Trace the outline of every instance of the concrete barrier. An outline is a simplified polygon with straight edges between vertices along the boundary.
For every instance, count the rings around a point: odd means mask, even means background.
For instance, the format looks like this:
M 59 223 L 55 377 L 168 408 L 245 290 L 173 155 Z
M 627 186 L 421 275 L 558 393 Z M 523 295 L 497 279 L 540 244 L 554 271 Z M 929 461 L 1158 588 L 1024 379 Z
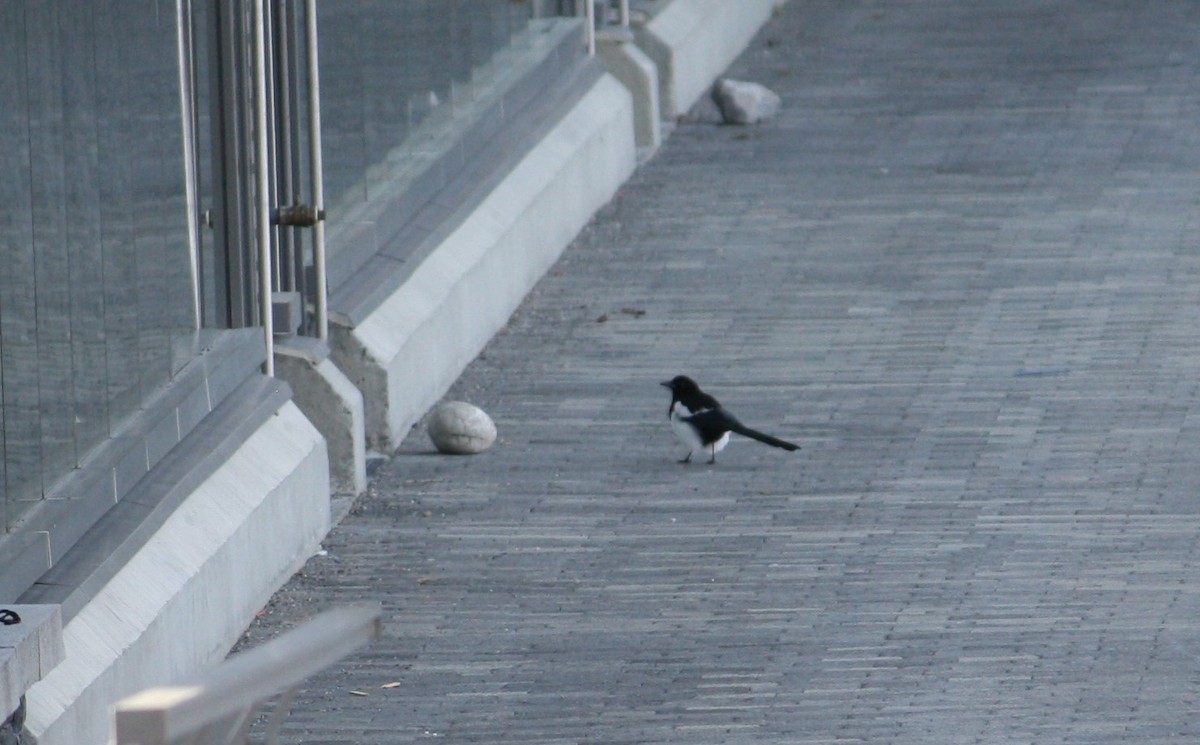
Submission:
M 669 0 L 656 3 L 648 22 L 634 26 L 637 43 L 657 65 L 660 88 L 659 101 L 663 119 L 672 120 L 685 113 L 702 95 L 706 94 L 714 81 L 742 52 L 775 10 L 784 4 L 781 0 Z

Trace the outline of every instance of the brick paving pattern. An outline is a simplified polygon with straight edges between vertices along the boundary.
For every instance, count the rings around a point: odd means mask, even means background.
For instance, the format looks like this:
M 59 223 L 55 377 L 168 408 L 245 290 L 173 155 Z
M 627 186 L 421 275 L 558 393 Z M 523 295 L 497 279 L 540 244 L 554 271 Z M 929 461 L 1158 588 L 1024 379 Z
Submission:
M 285 741 L 312 743 L 1173 743 L 1200 739 L 1200 497 L 1200 339 L 1200 89 L 1200 6 L 1188 0 L 791 0 L 729 73 L 773 87 L 785 100 L 780 118 L 753 128 L 718 127 L 711 107 L 701 104 L 575 244 L 450 394 L 479 404 L 497 419 L 502 441 L 482 457 L 438 457 L 418 429 L 377 472 L 371 489 L 249 634 L 252 643 L 330 605 L 376 598 L 384 603 L 386 639 L 313 680 L 288 723 Z M 794 455 L 736 438 L 715 466 L 675 464 L 682 454 L 666 422 L 668 395 L 657 381 L 688 372 L 750 425 L 804 445 Z

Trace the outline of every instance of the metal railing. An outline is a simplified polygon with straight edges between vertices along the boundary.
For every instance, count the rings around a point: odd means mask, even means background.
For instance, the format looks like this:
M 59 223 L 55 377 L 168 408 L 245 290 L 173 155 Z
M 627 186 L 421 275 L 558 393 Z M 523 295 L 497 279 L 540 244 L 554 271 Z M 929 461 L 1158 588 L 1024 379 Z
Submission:
M 300 686 L 310 676 L 331 665 L 381 635 L 380 607 L 375 604 L 350 606 L 329 611 L 252 650 L 233 656 L 210 671 L 184 682 L 148 689 L 119 701 L 115 713 L 116 745 L 239 745 L 245 742 L 250 726 L 266 702 L 278 698 L 265 726 L 264 745 L 276 745 L 280 727 Z
M 585 29 L 585 44 L 589 55 L 594 55 L 596 51 L 597 25 L 597 14 L 596 0 L 576 0 L 576 12 L 582 15 L 586 20 Z M 618 24 L 627 29 L 630 25 L 630 11 L 629 0 L 621 0 L 617 3 L 618 13 Z M 601 0 L 606 3 L 609 0 Z

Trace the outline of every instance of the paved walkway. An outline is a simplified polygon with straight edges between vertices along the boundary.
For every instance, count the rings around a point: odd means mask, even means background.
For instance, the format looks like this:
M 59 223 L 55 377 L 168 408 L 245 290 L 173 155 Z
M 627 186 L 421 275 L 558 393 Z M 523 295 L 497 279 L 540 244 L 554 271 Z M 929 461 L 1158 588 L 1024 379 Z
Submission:
M 282 591 L 251 637 L 256 640 L 324 607 L 368 598 L 384 602 L 387 638 L 314 682 L 291 717 L 286 742 L 339 743 L 1175 743 L 1200 739 L 1200 385 L 1200 35 L 1200 5 L 1188 0 L 792 0 L 731 71 L 779 90 L 786 104 L 780 119 L 753 129 L 718 128 L 702 106 L 578 241 L 451 393 L 493 413 L 503 441 L 479 458 L 436 457 L 418 430 L 377 473 L 371 492 L 327 540 L 328 550 Z M 679 466 L 660 379 L 687 371 L 750 424 L 804 444 L 795 455 L 737 440 L 715 466 Z

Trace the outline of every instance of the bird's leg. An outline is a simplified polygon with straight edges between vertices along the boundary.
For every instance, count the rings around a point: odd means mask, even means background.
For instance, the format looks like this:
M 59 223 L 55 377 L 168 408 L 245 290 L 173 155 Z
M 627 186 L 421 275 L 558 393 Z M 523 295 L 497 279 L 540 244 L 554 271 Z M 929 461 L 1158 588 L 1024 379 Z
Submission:
M 690 463 L 692 452 L 689 450 L 688 454 L 682 459 L 677 463 L 684 464 Z
M 715 458 L 716 452 L 715 442 L 711 447 L 711 457 L 707 464 L 715 464 L 716 460 Z

